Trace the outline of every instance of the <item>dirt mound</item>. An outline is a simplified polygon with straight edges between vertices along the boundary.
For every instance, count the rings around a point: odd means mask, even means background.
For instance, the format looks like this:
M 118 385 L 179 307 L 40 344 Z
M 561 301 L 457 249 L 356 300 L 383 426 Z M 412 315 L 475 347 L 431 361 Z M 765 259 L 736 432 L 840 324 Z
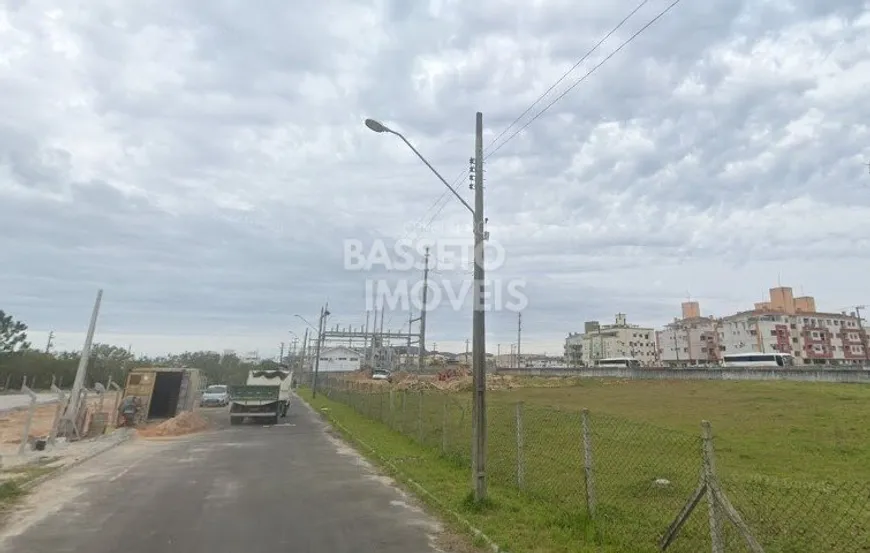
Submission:
M 186 411 L 172 418 L 155 425 L 139 429 L 137 432 L 141 437 L 160 437 L 179 436 L 201 431 L 207 429 L 210 425 L 208 420 L 198 413 L 191 411 Z

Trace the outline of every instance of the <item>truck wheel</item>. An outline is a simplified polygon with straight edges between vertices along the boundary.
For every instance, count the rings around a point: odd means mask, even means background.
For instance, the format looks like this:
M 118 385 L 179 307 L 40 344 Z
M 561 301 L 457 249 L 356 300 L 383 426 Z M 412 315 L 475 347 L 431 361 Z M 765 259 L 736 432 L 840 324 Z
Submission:
M 267 419 L 267 424 L 273 425 L 277 425 L 279 418 L 278 414 L 274 416 Z
M 230 420 L 231 425 L 239 425 L 244 421 L 243 417 L 231 417 Z

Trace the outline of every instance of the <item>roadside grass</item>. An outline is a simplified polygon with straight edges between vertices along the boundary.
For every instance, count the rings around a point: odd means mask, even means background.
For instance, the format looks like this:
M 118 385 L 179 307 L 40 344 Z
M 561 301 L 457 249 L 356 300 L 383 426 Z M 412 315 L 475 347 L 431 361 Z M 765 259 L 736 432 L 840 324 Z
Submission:
M 867 484 L 870 432 L 862 422 L 870 412 L 870 389 L 862 386 L 779 382 L 657 382 L 583 381 L 568 388 L 522 388 L 488 394 L 488 476 L 496 498 L 505 493 L 521 505 L 520 510 L 550 512 L 549 523 L 539 527 L 549 532 L 561 515 L 570 521 L 572 541 L 557 541 L 564 551 L 578 551 L 576 543 L 605 543 L 622 551 L 657 551 L 657 541 L 697 487 L 701 469 L 701 418 L 712 420 L 717 459 L 717 474 L 724 490 L 767 552 L 830 551 L 860 551 L 870 540 L 870 488 Z M 467 487 L 471 434 L 469 394 L 396 391 L 356 386 L 328 391 L 333 399 L 349 406 L 334 412 L 366 421 L 389 436 L 405 435 L 436 459 L 442 459 L 456 467 L 455 479 L 461 490 Z M 710 546 L 706 505 L 701 504 L 668 551 L 695 551 Z M 581 409 L 590 408 L 588 421 L 597 507 L 594 525 L 587 521 Z M 734 528 L 726 524 L 726 542 L 735 546 L 740 540 Z M 520 526 L 502 511 L 507 533 Z M 424 474 L 429 466 L 411 463 L 413 469 Z M 517 424 L 517 403 L 522 403 L 520 429 Z
M 823 480 L 833 476 L 870 481 L 870 424 L 870 386 L 858 384 L 740 381 L 629 381 L 584 379 L 571 386 L 554 388 L 529 387 L 490 393 L 490 401 L 511 403 L 521 401 L 560 410 L 578 411 L 586 407 L 594 414 L 612 415 L 627 420 L 647 423 L 699 436 L 701 419 L 712 421 L 719 466 L 723 469 L 774 476 Z
M 299 388 L 299 395 L 317 411 L 346 429 L 347 439 L 357 444 L 362 452 L 398 480 L 407 484 L 414 482 L 429 492 L 435 499 L 419 493 L 415 493 L 421 500 L 443 515 L 453 528 L 468 535 L 470 531 L 459 523 L 452 521 L 452 512 L 458 514 L 508 552 L 553 553 L 572 552 L 576 553 L 630 551 L 623 549 L 600 548 L 594 545 L 594 528 L 587 519 L 584 510 L 554 508 L 550 502 L 529 497 L 517 490 L 494 483 L 489 486 L 489 501 L 484 505 L 476 505 L 471 498 L 471 476 L 467 464 L 460 461 L 461 455 L 444 456 L 438 450 L 419 443 L 379 422 L 368 418 L 347 404 L 326 398 L 322 393 L 312 400 L 310 389 Z M 486 543 L 471 536 L 477 546 L 484 547 Z
M 28 493 L 28 484 L 39 478 L 49 474 L 57 470 L 55 467 L 45 466 L 46 462 L 38 465 L 30 465 L 14 467 L 0 470 L 0 476 L 3 480 L 0 483 L 0 513 L 9 510 L 19 503 Z

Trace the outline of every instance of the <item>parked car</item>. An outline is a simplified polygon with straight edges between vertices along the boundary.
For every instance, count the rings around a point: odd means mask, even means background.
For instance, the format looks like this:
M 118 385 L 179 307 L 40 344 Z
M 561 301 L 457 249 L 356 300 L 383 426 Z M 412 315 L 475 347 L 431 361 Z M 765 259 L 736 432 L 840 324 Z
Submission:
M 385 380 L 392 383 L 392 378 L 391 374 L 388 370 L 382 369 L 374 369 L 372 372 L 372 380 Z
M 200 403 L 201 407 L 211 407 L 209 406 L 220 407 L 227 406 L 230 401 L 229 391 L 227 385 L 212 385 L 207 387 L 202 396 Z

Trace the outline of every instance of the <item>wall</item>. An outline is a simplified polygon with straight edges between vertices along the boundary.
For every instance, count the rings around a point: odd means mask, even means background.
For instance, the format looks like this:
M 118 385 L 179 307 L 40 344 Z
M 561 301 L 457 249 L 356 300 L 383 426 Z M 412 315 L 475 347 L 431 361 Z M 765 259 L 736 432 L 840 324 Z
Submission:
M 496 370 L 496 374 L 503 375 L 557 377 L 555 376 L 569 376 L 585 378 L 609 378 L 653 380 L 775 380 L 844 383 L 870 383 L 870 365 L 862 368 L 817 370 L 813 369 L 735 369 L 713 368 L 709 369 L 697 368 L 686 369 L 652 368 L 629 369 L 625 368 L 589 368 L 515 369 L 500 368 Z
M 332 348 L 324 350 L 321 354 L 318 372 L 349 372 L 359 370 L 362 362 L 362 354 L 353 350 L 342 348 Z

